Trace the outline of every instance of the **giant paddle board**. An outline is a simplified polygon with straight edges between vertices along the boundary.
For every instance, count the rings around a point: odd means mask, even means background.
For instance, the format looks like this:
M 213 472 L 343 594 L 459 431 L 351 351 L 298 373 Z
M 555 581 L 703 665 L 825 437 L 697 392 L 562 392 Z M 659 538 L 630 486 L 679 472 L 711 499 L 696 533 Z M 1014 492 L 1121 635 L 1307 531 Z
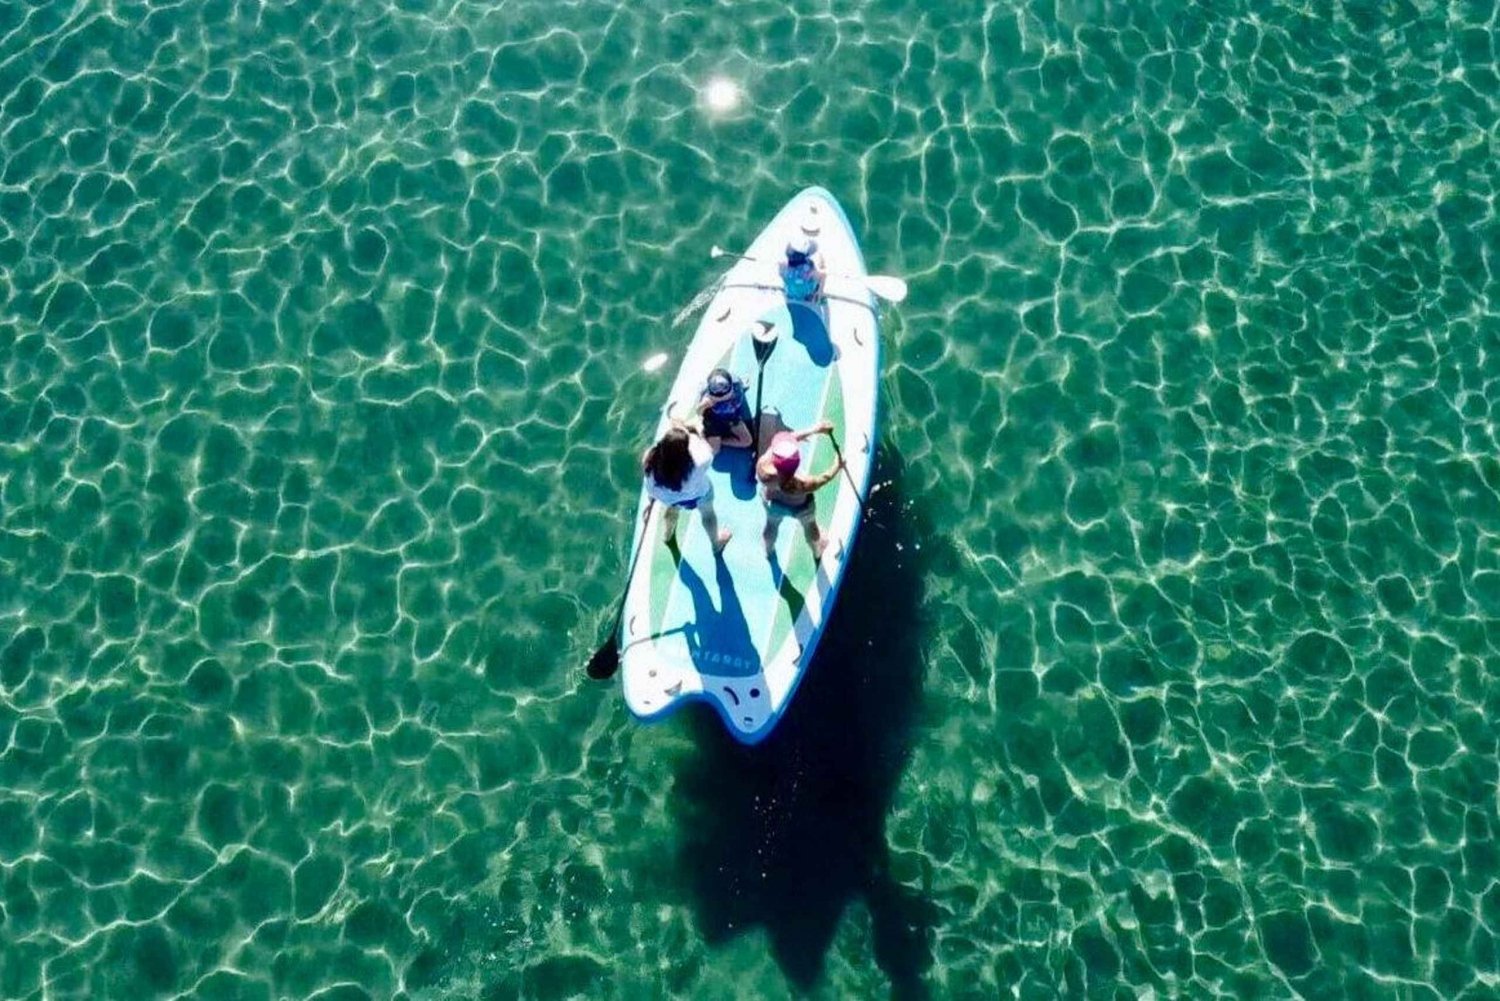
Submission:
M 828 543 L 821 561 L 815 559 L 796 518 L 782 518 L 771 558 L 762 542 L 767 510 L 754 482 L 751 450 L 721 449 L 710 473 L 719 525 L 734 532 L 722 554 L 716 554 L 696 512 L 681 512 L 674 547 L 665 544 L 662 504 L 651 504 L 643 488 L 637 511 L 632 553 L 641 552 L 626 592 L 619 638 L 624 698 L 634 716 L 654 721 L 695 700 L 713 706 L 733 736 L 747 745 L 762 741 L 783 718 L 818 646 L 850 558 L 868 493 L 876 445 L 880 357 L 877 304 L 863 280 L 867 273 L 857 238 L 840 206 L 829 192 L 815 186 L 798 193 L 772 220 L 730 270 L 699 322 L 661 414 L 655 437 L 665 432 L 671 417 L 690 418 L 710 370 L 722 365 L 743 380 L 752 409 L 761 394 L 760 448 L 781 428 L 801 430 L 827 419 L 847 463 L 847 471 L 817 492 L 817 521 Z M 813 306 L 786 302 L 777 270 L 788 241 L 799 235 L 816 239 L 827 273 L 824 300 Z M 835 462 L 835 442 L 821 434 L 804 443 L 802 473 L 817 474 Z M 750 332 L 760 323 L 772 325 L 777 341 L 760 377 Z

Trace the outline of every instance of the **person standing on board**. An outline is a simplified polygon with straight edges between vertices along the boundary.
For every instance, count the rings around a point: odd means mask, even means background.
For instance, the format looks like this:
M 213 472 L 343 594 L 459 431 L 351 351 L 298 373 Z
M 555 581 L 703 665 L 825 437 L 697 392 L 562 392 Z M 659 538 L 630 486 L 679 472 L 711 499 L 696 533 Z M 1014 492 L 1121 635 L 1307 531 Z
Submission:
M 674 420 L 670 429 L 642 455 L 642 466 L 647 494 L 665 506 L 664 518 L 665 540 L 669 546 L 674 544 L 677 521 L 682 510 L 698 510 L 716 553 L 721 552 L 731 537 L 731 532 L 719 528 L 714 508 L 709 470 L 714 457 L 714 449 L 695 428 Z
M 779 270 L 786 297 L 789 302 L 812 304 L 821 297 L 826 274 L 815 240 L 800 235 L 786 245 L 786 256 Z
M 777 533 L 783 518 L 794 517 L 801 524 L 816 561 L 821 559 L 828 541 L 822 536 L 816 520 L 815 492 L 838 475 L 844 464 L 842 457 L 825 472 L 810 476 L 799 475 L 801 441 L 821 433 L 831 433 L 832 425 L 825 420 L 807 430 L 796 432 L 782 431 L 773 436 L 768 448 L 758 459 L 756 473 L 766 505 L 767 519 L 763 537 L 768 558 L 773 556 Z

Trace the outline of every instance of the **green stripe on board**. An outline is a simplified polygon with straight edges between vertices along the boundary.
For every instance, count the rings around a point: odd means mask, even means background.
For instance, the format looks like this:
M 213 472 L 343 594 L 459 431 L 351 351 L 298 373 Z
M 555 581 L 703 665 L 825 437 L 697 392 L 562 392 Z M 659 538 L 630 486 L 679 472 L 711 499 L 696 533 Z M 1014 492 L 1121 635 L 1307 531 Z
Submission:
M 806 543 L 800 525 L 793 519 L 786 519 L 793 523 L 796 538 L 781 587 L 783 600 L 772 623 L 769 640 L 765 648 L 768 654 L 775 652 L 792 632 L 796 616 L 800 615 L 806 603 L 808 592 L 816 580 L 816 569 L 810 548 Z M 840 370 L 837 364 L 829 365 L 829 377 L 826 382 L 820 418 L 833 424 L 835 433 L 842 443 L 846 436 L 846 419 Z M 843 481 L 839 477 L 818 492 L 816 516 L 820 531 L 826 533 L 829 529 L 835 502 Z M 813 439 L 809 449 L 807 469 L 819 472 L 837 459 L 829 437 L 821 435 Z

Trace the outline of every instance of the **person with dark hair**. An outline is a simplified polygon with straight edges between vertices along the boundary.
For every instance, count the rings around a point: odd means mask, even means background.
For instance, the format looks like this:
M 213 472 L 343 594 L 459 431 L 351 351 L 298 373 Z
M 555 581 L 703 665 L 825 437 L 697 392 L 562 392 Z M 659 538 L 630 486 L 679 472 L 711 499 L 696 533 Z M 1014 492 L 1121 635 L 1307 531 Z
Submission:
M 671 428 L 642 455 L 642 467 L 648 494 L 666 507 L 664 514 L 665 542 L 674 544 L 677 521 L 682 510 L 698 510 L 716 552 L 721 552 L 730 539 L 731 532 L 719 529 L 712 501 L 712 484 L 708 476 L 715 450 L 694 427 L 674 420 Z
M 752 416 L 743 383 L 724 368 L 715 368 L 709 375 L 697 407 L 702 418 L 703 435 L 710 445 L 716 448 L 720 445 L 739 448 L 749 448 L 753 441 L 750 424 Z

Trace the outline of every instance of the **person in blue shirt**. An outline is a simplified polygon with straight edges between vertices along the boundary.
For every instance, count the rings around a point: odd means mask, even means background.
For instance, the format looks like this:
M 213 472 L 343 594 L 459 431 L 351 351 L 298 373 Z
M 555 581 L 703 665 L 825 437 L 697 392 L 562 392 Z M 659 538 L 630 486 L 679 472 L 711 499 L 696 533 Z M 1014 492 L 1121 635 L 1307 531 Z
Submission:
M 717 450 L 722 445 L 739 448 L 749 448 L 753 442 L 750 424 L 753 418 L 746 396 L 745 385 L 724 368 L 716 368 L 710 373 L 698 404 L 704 438 Z
M 814 303 L 821 297 L 823 284 L 826 277 L 816 243 L 813 239 L 804 236 L 795 238 L 787 244 L 785 259 L 780 266 L 780 274 L 787 301 L 806 304 Z

